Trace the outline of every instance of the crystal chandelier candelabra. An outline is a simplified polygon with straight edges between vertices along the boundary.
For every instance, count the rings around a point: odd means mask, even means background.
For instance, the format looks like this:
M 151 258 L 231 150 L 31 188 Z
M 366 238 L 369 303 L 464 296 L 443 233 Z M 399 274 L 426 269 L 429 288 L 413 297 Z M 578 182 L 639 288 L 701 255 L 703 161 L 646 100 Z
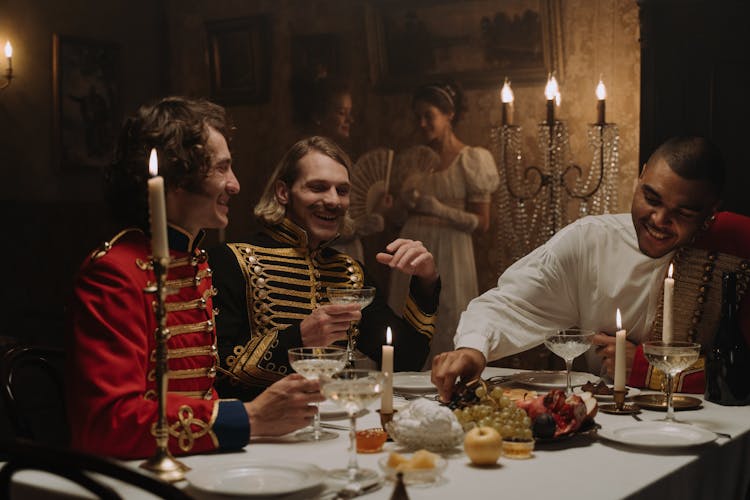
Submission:
M 501 181 L 496 203 L 497 227 L 497 248 L 506 250 L 498 252 L 500 273 L 515 261 L 543 243 L 563 227 L 577 218 L 587 215 L 609 213 L 615 210 L 617 205 L 618 149 L 619 138 L 617 125 L 606 122 L 604 117 L 605 91 L 602 83 L 597 87 L 598 105 L 598 120 L 588 126 L 588 145 L 592 152 L 591 164 L 587 172 L 580 166 L 570 161 L 571 156 L 568 130 L 565 122 L 555 119 L 554 112 L 555 100 L 560 100 L 556 81 L 552 76 L 545 91 L 547 98 L 547 118 L 537 126 L 537 140 L 542 159 L 542 166 L 523 166 L 521 127 L 511 124 L 511 105 L 513 98 L 508 81 L 503 88 L 503 124 L 491 128 L 491 142 L 497 162 Z

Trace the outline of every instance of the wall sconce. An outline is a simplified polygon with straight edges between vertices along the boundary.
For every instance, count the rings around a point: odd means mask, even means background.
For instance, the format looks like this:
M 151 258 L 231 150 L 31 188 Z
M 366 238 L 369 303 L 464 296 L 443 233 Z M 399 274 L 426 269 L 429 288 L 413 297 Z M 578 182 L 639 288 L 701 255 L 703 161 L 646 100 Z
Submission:
M 11 82 L 13 77 L 12 62 L 12 57 L 13 51 L 11 43 L 7 40 L 4 49 L 4 53 L 7 60 L 7 68 L 4 77 L 4 81 L 0 81 L 0 90 L 3 90 L 9 86 Z

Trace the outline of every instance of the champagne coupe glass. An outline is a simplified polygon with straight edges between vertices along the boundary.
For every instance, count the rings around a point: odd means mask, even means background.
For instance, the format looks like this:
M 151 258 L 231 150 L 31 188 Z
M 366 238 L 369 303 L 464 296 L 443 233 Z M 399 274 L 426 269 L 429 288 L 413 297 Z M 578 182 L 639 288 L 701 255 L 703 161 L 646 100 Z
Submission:
M 701 344 L 697 343 L 678 341 L 667 342 L 659 341 L 649 341 L 643 343 L 645 357 L 652 366 L 660 370 L 666 374 L 666 384 L 667 412 L 666 416 L 663 420 L 671 422 L 678 421 L 674 418 L 673 395 L 673 379 L 676 374 L 688 368 L 699 358 Z
M 288 354 L 291 367 L 297 372 L 309 380 L 319 380 L 319 376 L 332 374 L 344 369 L 346 362 L 346 350 L 339 347 L 329 346 L 325 347 L 300 347 L 289 349 Z M 321 430 L 319 412 L 315 412 L 312 429 L 305 431 L 299 432 L 294 436 L 304 441 L 318 441 L 336 438 L 339 434 L 332 432 Z
M 347 412 L 350 420 L 350 426 L 349 461 L 346 469 L 339 469 L 331 471 L 332 477 L 347 479 L 350 484 L 359 483 L 377 478 L 378 474 L 373 470 L 359 468 L 357 460 L 356 431 L 356 419 L 359 413 L 374 402 L 379 399 L 382 392 L 385 378 L 382 372 L 362 369 L 346 369 L 331 375 L 321 375 L 320 380 L 323 395 L 332 400 Z
M 336 288 L 328 287 L 327 294 L 328 299 L 331 304 L 347 304 L 356 303 L 360 305 L 360 310 L 366 307 L 374 300 L 376 288 L 371 286 L 365 286 L 358 288 Z M 354 346 L 352 335 L 352 326 L 350 325 L 347 334 L 347 368 L 353 367 L 355 359 Z
M 555 354 L 565 360 L 566 368 L 566 395 L 572 394 L 571 378 L 570 374 L 573 360 L 580 355 L 586 352 L 592 344 L 592 340 L 595 333 L 593 330 L 579 329 L 571 328 L 560 330 L 547 337 L 544 342 L 547 348 Z

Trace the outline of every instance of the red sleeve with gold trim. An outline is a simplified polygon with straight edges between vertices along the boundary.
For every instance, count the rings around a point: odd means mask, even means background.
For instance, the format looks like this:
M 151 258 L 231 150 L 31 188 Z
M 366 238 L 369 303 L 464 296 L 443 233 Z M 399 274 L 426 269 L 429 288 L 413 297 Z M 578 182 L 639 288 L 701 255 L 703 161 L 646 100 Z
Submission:
M 124 238 L 106 254 L 85 264 L 77 278 L 71 309 L 72 344 L 69 348 L 68 410 L 73 448 L 92 453 L 130 459 L 151 456 L 155 449 L 155 438 L 150 431 L 158 413 L 153 376 L 156 324 L 152 305 L 153 295 L 143 293 L 147 283 L 153 280 L 152 270 L 142 268 L 148 254 L 147 240 L 141 235 Z M 213 388 L 216 354 L 211 301 L 211 281 L 205 264 L 169 270 L 168 280 L 176 282 L 178 291 L 166 300 L 175 309 L 168 314 L 168 327 L 173 334 L 168 343 L 170 380 L 167 401 L 167 420 L 170 430 L 169 449 L 175 455 L 243 447 L 249 440 L 249 424 L 243 405 L 237 401 L 219 401 Z M 205 276 L 202 280 L 190 279 L 198 275 Z

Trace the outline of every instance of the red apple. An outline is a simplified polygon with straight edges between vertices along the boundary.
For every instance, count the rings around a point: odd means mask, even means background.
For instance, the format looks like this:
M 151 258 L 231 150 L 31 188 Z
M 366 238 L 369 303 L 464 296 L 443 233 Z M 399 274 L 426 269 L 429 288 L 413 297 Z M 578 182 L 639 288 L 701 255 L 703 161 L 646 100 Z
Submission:
M 485 426 L 473 428 L 466 433 L 464 441 L 464 449 L 471 462 L 477 465 L 491 465 L 496 463 L 502 452 L 502 440 L 501 436 L 494 428 Z

